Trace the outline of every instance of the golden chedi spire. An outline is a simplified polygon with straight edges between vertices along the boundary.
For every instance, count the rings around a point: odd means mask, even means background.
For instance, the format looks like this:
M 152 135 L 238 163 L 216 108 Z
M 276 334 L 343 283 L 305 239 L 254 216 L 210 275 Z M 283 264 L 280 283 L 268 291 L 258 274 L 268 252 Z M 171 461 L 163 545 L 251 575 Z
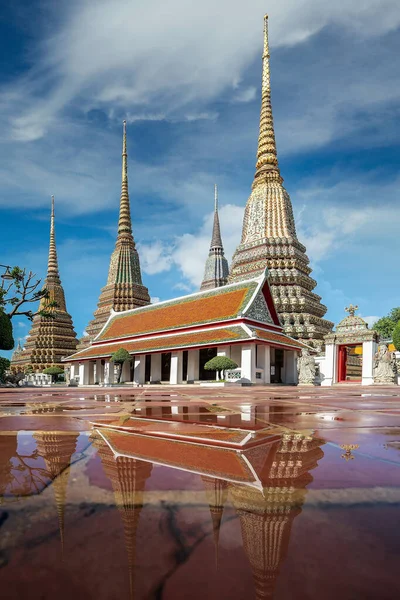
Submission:
M 260 123 L 256 167 L 251 193 L 246 205 L 243 223 L 241 242 L 233 255 L 228 283 L 259 276 L 268 268 L 271 288 L 276 308 L 281 320 L 285 333 L 318 349 L 322 347 L 325 335 L 331 331 L 333 323 L 324 319 L 327 309 L 321 302 L 321 297 L 313 291 L 317 283 L 312 277 L 305 246 L 298 240 L 290 196 L 283 186 L 283 181 L 279 170 L 271 102 L 270 57 L 268 31 L 268 15 L 264 19 L 264 40 L 262 60 L 262 78 Z
M 264 176 L 274 176 L 278 181 L 282 182 L 279 171 L 272 110 L 271 99 L 270 70 L 269 59 L 270 59 L 268 33 L 268 15 L 264 16 L 264 45 L 262 58 L 263 62 L 262 77 L 260 122 L 255 179 L 254 180 L 253 187 L 262 182 Z
M 62 552 L 64 551 L 65 510 L 67 490 L 72 456 L 75 452 L 79 433 L 49 431 L 47 432 L 35 432 L 33 436 L 36 441 L 38 453 L 44 460 L 48 477 L 52 482 L 56 503 Z
M 43 289 L 47 290 L 47 296 L 40 299 L 39 310 L 43 310 L 48 313 L 52 313 L 52 317 L 46 317 L 36 313 L 33 319 L 33 323 L 23 350 L 18 353 L 12 366 L 16 369 L 22 369 L 31 364 L 35 372 L 41 372 L 46 368 L 52 366 L 64 367 L 61 361 L 62 358 L 71 354 L 76 350 L 78 342 L 74 329 L 72 319 L 67 310 L 64 290 L 60 278 L 56 244 L 54 196 L 51 196 L 50 230 L 47 274 L 44 282 Z
M 96 311 L 94 313 L 94 318 L 86 328 L 87 336 L 81 339 L 78 349 L 85 348 L 100 332 L 110 315 L 111 309 L 118 312 L 150 304 L 150 297 L 147 288 L 143 285 L 139 257 L 132 232 L 131 213 L 128 184 L 127 145 L 127 138 L 126 121 L 123 121 L 122 162 L 122 173 L 118 228 L 115 248 L 111 256 L 106 287 L 101 290 Z

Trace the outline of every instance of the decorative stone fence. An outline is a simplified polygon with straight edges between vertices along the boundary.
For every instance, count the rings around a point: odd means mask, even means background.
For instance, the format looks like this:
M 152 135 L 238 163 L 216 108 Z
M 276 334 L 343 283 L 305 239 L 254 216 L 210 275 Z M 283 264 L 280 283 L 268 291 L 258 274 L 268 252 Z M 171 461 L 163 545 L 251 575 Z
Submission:
M 240 383 L 241 381 L 241 369 L 239 368 L 235 369 L 226 370 L 225 373 L 225 381 L 231 383 Z
M 32 374 L 27 374 L 24 381 L 26 385 L 43 386 L 50 386 L 52 382 L 52 376 L 50 375 L 45 374 L 41 373 L 30 373 Z

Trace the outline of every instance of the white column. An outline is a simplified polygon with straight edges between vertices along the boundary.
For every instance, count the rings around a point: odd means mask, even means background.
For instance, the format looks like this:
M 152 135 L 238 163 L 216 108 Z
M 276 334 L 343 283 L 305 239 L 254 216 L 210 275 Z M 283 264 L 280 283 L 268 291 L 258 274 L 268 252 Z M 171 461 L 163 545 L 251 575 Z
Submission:
M 83 364 L 79 364 L 79 385 L 84 385 L 85 367 L 85 363 L 81 363 Z
M 96 362 L 96 367 L 95 382 L 97 382 L 100 384 L 104 382 L 104 365 L 102 365 L 102 363 L 101 359 L 97 359 Z
M 157 383 L 161 382 L 161 371 L 162 359 L 162 355 L 161 353 L 151 354 L 150 380 L 150 383 Z
M 70 380 L 73 380 L 77 374 L 77 367 L 76 363 L 72 363 L 70 369 Z
M 363 354 L 362 357 L 362 385 L 372 385 L 374 382 L 373 372 L 374 356 L 377 349 L 377 345 L 375 341 L 372 340 L 363 342 L 362 347 Z
M 95 382 L 94 374 L 95 364 L 94 362 L 90 361 L 88 364 L 88 384 L 93 385 Z
M 268 385 L 269 384 L 271 383 L 271 375 L 270 371 L 271 365 L 271 350 L 270 346 L 265 345 L 264 348 L 264 383 Z
M 141 354 L 143 355 L 136 355 L 134 359 L 134 382 L 138 385 L 143 385 L 145 382 L 145 355 Z
M 337 377 L 336 370 L 337 372 L 337 346 L 334 344 L 327 344 L 325 350 L 325 356 L 324 371 L 321 383 L 321 386 L 331 386 L 336 383 Z
M 130 381 L 131 375 L 131 360 L 127 360 L 123 363 L 122 368 L 121 383 Z
M 291 350 L 284 350 L 284 377 L 283 382 L 288 385 L 297 384 L 297 369 L 296 356 L 296 352 Z
M 188 383 L 193 382 L 199 379 L 199 350 L 189 350 L 188 353 L 187 381 Z
M 255 383 L 255 344 L 248 344 L 246 345 L 242 345 L 241 354 L 241 381 L 246 384 Z
M 106 361 L 104 367 L 104 384 L 106 385 L 110 385 L 114 383 L 114 363 L 109 361 Z
M 177 352 L 172 352 L 171 355 L 170 379 L 170 385 L 174 385 L 182 383 L 182 362 L 183 364 L 182 355 L 182 350 Z

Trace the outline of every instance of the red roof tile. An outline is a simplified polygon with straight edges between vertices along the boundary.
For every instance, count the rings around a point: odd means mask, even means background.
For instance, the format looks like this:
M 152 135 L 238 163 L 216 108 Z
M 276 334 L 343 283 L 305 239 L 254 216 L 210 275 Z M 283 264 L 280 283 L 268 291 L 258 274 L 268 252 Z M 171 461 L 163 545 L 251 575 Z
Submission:
M 234 318 L 240 313 L 250 299 L 257 286 L 257 281 L 247 281 L 237 285 L 224 288 L 218 288 L 208 292 L 172 300 L 170 302 L 134 310 L 115 315 L 100 335 L 96 341 L 114 339 L 179 328 Z
M 307 348 L 307 346 L 298 340 L 293 339 L 283 334 L 270 331 L 260 330 L 262 329 L 252 329 L 256 334 L 257 338 L 273 343 L 275 342 L 281 344 L 283 344 L 287 346 L 291 346 L 295 348 Z
M 74 360 L 99 357 L 107 357 L 120 348 L 124 348 L 129 352 L 133 354 L 139 354 L 159 350 L 167 350 L 177 348 L 187 348 L 204 345 L 211 345 L 214 343 L 231 342 L 243 339 L 248 339 L 248 334 L 239 326 L 229 328 L 211 329 L 206 331 L 196 332 L 192 332 L 161 337 L 155 337 L 148 339 L 140 340 L 122 341 L 116 344 L 105 344 L 92 346 L 80 352 L 73 355 L 68 358 Z

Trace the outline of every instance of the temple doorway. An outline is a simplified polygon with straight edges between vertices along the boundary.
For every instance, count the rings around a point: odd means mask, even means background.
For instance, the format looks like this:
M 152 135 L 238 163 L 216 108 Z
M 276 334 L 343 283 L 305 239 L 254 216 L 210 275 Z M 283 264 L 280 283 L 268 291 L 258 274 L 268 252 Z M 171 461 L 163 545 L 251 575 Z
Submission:
M 280 348 L 271 348 L 271 383 L 282 383 L 282 371 L 284 363 L 284 350 Z
M 205 380 L 214 380 L 216 377 L 216 372 L 207 370 L 204 369 L 204 365 L 211 359 L 217 356 L 217 348 L 204 348 L 200 349 L 199 354 L 199 379 L 204 381 Z
M 161 364 L 161 381 L 170 381 L 171 356 L 171 355 L 170 351 L 169 353 L 162 353 Z
M 362 372 L 363 350 L 362 344 L 344 344 L 338 346 L 338 382 L 361 382 L 362 378 Z

